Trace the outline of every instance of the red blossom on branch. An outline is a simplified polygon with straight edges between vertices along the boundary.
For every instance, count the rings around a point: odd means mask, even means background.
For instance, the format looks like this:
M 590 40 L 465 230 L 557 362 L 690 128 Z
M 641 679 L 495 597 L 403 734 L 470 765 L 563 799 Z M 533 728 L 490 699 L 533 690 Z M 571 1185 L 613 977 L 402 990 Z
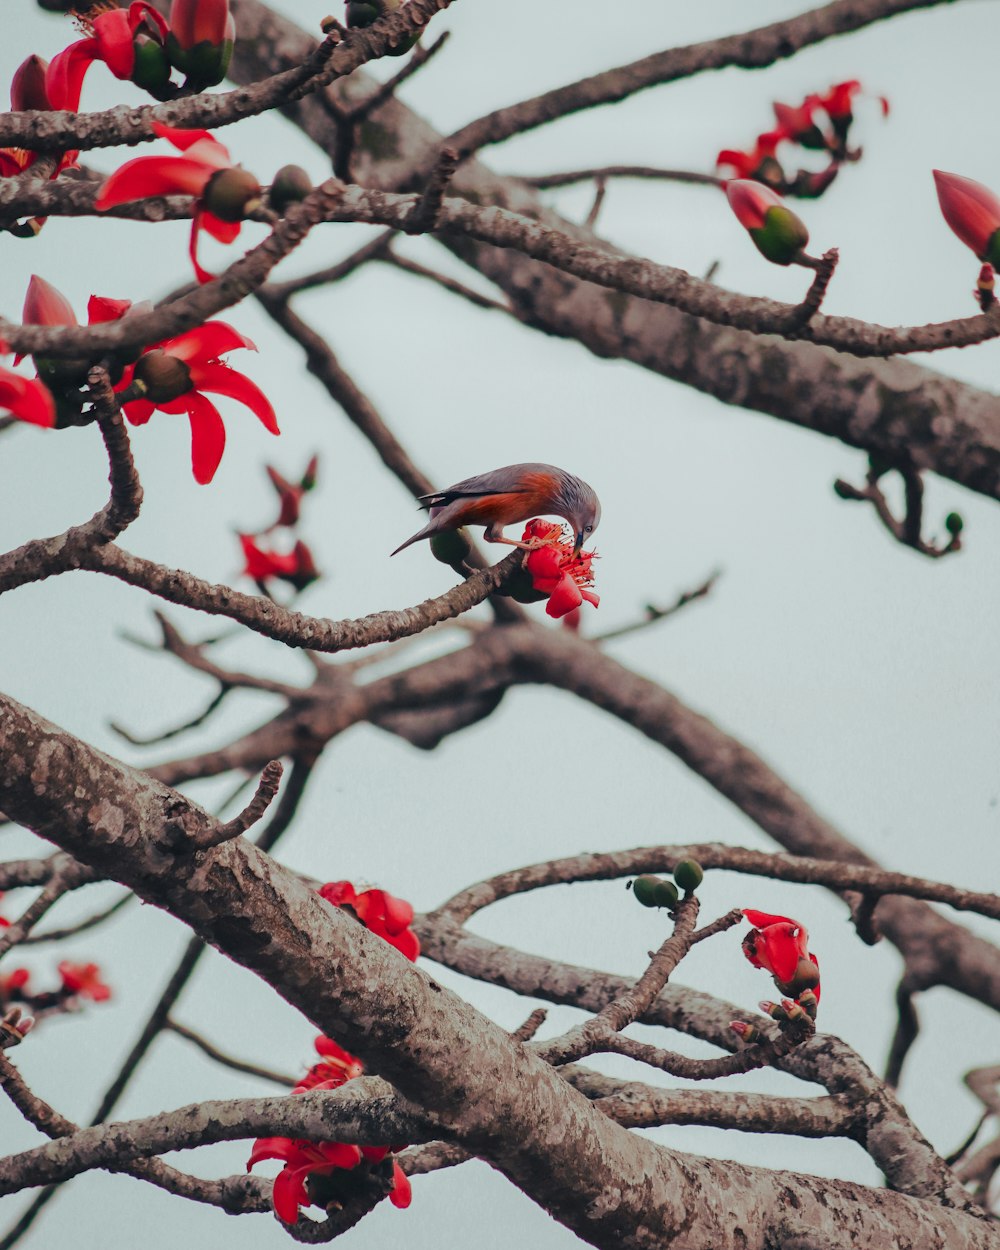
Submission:
M 15 72 L 11 82 L 10 101 L 12 111 L 39 110 L 77 110 L 80 96 L 52 94 L 47 83 L 48 62 L 36 54 L 25 59 Z M 35 163 L 39 155 L 30 149 L 4 148 L 0 150 L 0 177 L 16 176 Z M 75 163 L 78 154 L 75 150 L 62 153 L 50 177 L 55 178 L 65 168 Z
M 314 489 L 317 480 L 318 456 L 312 456 L 300 481 L 296 483 L 289 482 L 277 469 L 270 465 L 265 466 L 267 474 L 279 498 L 279 517 L 269 529 L 295 526 L 300 519 L 301 501 L 306 493 Z
M 62 960 L 56 967 L 62 982 L 62 987 L 67 993 L 90 999 L 95 1002 L 105 1001 L 111 997 L 112 990 L 101 978 L 101 970 L 97 963 L 76 963 Z
M 220 357 L 237 348 L 257 349 L 252 341 L 224 322 L 209 321 L 194 329 L 149 347 L 135 366 L 128 367 L 115 390 L 122 390 L 137 381 L 145 390 L 144 397 L 124 403 L 124 412 L 133 425 L 144 425 L 156 410 L 174 415 L 186 414 L 190 421 L 192 440 L 192 466 L 195 479 L 201 484 L 208 484 L 214 476 L 224 451 L 226 435 L 221 416 L 206 394 L 218 394 L 234 399 L 248 407 L 270 433 L 280 434 L 274 409 L 264 393 L 249 378 L 229 367 Z
M 419 940 L 409 927 L 414 917 L 413 907 L 407 902 L 379 889 L 357 890 L 349 880 L 325 883 L 317 892 L 327 901 L 336 906 L 351 910 L 365 927 L 388 942 L 408 959 L 415 962 L 420 952 Z
M 77 13 L 77 21 L 86 34 L 84 38 L 72 44 L 54 57 L 46 75 L 49 98 L 73 102 L 65 105 L 75 111 L 78 107 L 84 79 L 91 63 L 102 60 L 117 79 L 131 81 L 155 91 L 165 86 L 169 78 L 169 66 L 163 46 L 169 29 L 167 23 L 148 0 L 137 0 L 125 10 L 114 7 L 90 16 Z
M 947 223 L 960 240 L 970 248 L 981 261 L 1000 267 L 1000 198 L 984 185 L 966 177 L 934 169 L 933 173 L 941 211 Z
M 558 619 L 574 611 L 585 601 L 596 607 L 600 604 L 599 596 L 589 589 L 593 584 L 592 562 L 596 553 L 578 551 L 564 536 L 566 532 L 561 524 L 535 519 L 528 522 L 522 536 L 524 543 L 542 541 L 547 544 L 530 551 L 525 560 L 525 567 L 531 577 L 533 589 L 548 595 L 546 614 Z
M 749 153 L 736 150 L 723 150 L 719 152 L 716 161 L 717 167 L 727 166 L 733 170 L 733 175 L 737 178 L 752 178 L 770 185 L 781 186 L 784 180 L 784 174 L 776 158 L 777 145 L 788 137 L 784 129 L 780 128 L 759 135 L 754 148 Z
M 265 594 L 267 581 L 272 578 L 287 581 L 299 591 L 318 579 L 320 575 L 309 547 L 300 539 L 290 553 L 280 553 L 263 549 L 258 545 L 254 536 L 240 533 L 239 537 L 245 558 L 244 574 L 252 578 Z
M 13 997 L 24 998 L 24 991 L 30 979 L 30 973 L 28 969 L 21 967 L 17 967 L 4 974 L 0 974 L 0 1002 L 5 1002 Z
M 51 392 L 40 381 L 25 378 L 0 366 L 0 409 L 20 420 L 46 428 L 53 428 L 56 423 L 56 406 Z
M 741 950 L 754 967 L 763 968 L 771 974 L 778 989 L 789 998 L 797 998 L 810 989 L 818 1002 L 820 998 L 820 980 L 818 960 L 808 950 L 808 930 L 798 922 L 788 917 L 765 913 L 752 909 L 743 909 L 743 915 L 754 927 L 743 938 Z
M 198 238 L 202 227 L 219 242 L 229 244 L 239 235 L 241 221 L 261 203 L 261 187 L 252 174 L 233 164 L 228 149 L 205 130 L 181 129 L 153 122 L 156 135 L 168 139 L 184 156 L 140 156 L 125 163 L 102 184 L 94 208 L 102 211 L 121 204 L 154 196 L 178 194 L 194 196 L 196 200 L 190 237 L 189 252 L 198 281 L 205 284 L 215 276 L 203 269 L 197 259 Z
M 347 1081 L 363 1074 L 364 1068 L 362 1061 L 325 1035 L 320 1035 L 315 1039 L 314 1046 L 320 1058 L 316 1064 L 312 1065 L 306 1075 L 293 1091 L 295 1093 L 319 1087 L 328 1088 L 335 1088 Z

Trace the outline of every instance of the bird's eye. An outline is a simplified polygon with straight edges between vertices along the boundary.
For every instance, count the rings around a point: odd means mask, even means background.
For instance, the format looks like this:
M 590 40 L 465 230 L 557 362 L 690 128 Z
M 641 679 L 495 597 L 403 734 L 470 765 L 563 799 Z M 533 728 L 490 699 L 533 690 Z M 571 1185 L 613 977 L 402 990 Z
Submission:
M 585 532 L 590 533 L 593 529 L 593 525 L 588 525 L 583 528 L 585 528 Z

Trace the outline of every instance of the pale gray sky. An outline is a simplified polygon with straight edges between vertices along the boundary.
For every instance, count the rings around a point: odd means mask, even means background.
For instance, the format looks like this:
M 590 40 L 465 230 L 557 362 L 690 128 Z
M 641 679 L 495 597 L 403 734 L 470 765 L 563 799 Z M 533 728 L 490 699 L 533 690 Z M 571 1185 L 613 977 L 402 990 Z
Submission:
M 670 623 L 614 644 L 613 654 L 672 689 L 759 751 L 823 813 L 889 866 L 986 889 L 998 882 L 998 505 L 933 478 L 928 485 L 928 518 L 959 509 L 967 521 L 967 551 L 933 564 L 892 543 L 866 509 L 834 498 L 833 478 L 864 476 L 861 454 L 478 311 L 399 273 L 378 268 L 300 301 L 420 465 L 439 483 L 521 459 L 555 460 L 594 483 L 604 505 L 598 573 L 602 606 L 586 625 L 606 629 L 724 568 L 714 596 Z M 873 102 L 860 107 L 857 135 L 866 152 L 821 201 L 802 205 L 817 250 L 839 244 L 842 257 L 826 309 L 895 325 L 971 314 L 976 262 L 940 220 L 929 170 L 937 165 L 1000 187 L 994 144 L 983 143 L 982 49 L 995 43 L 996 5 L 964 0 L 829 42 L 761 73 L 727 71 L 651 91 L 623 104 L 570 118 L 486 154 L 497 169 L 541 171 L 623 161 L 709 169 L 719 147 L 748 145 L 770 122 L 769 105 L 854 76 L 893 103 L 887 123 Z M 354 729 L 324 757 L 281 858 L 313 876 L 374 881 L 425 908 L 488 873 L 572 852 L 704 839 L 768 847 L 747 821 L 656 746 L 565 694 L 515 689 L 490 720 L 426 755 L 372 729 Z M 231 357 L 272 395 L 284 433 L 275 441 L 241 408 L 226 409 L 230 444 L 214 484 L 198 488 L 189 475 L 186 421 L 159 414 L 133 440 L 147 500 L 124 545 L 144 555 L 227 581 L 240 566 L 232 529 L 262 526 L 274 508 L 263 462 L 294 474 L 319 449 L 322 476 L 303 529 L 328 577 L 305 595 L 303 608 L 337 618 L 416 602 L 449 586 L 452 575 L 417 547 L 390 561 L 386 554 L 415 527 L 414 505 L 251 304 L 224 316 L 261 343 L 260 357 Z M 136 589 L 77 573 L 18 590 L 0 600 L 0 687 L 102 748 L 140 763 L 166 754 L 131 750 L 107 727 L 112 718 L 144 734 L 183 720 L 211 697 L 210 684 L 119 640 L 122 630 L 153 637 L 152 601 Z M 454 32 L 448 50 L 404 88 L 404 99 L 446 132 L 491 108 L 649 52 L 796 13 L 793 2 L 631 3 L 625 17 L 595 0 L 508 7 L 459 0 L 433 26 Z M 83 1119 L 126 1051 L 187 937 L 179 923 L 138 905 L 72 950 L 101 962 L 116 991 L 113 1002 L 42 1029 L 15 1056 L 33 1087 L 65 1114 Z M 89 293 L 154 299 L 187 277 L 186 226 L 52 220 L 33 243 L 4 237 L 0 311 L 17 316 L 30 272 L 54 282 L 83 314 Z M 844 1037 L 879 1069 L 893 1028 L 888 1006 L 900 963 L 892 948 L 860 945 L 840 903 L 821 892 L 713 873 L 702 894 L 709 914 L 740 904 L 793 915 L 808 925 L 824 971 L 821 1027 Z M 617 245 L 700 274 L 718 258 L 720 283 L 743 291 L 792 300 L 804 291 L 804 275 L 766 265 L 713 190 L 629 183 L 610 187 L 600 228 Z M 232 1250 L 288 1244 L 267 1218 L 230 1220 L 125 1178 L 97 1174 L 71 1184 L 22 1244 L 29 1250 L 60 1244 L 173 1247 L 184 1237 Z M 574 1240 L 486 1167 L 477 1165 L 417 1180 L 409 1212 L 382 1206 L 341 1243 L 362 1250 L 402 1236 L 415 1250 L 472 1239 L 485 1250 L 506 1250 L 514 1236 L 553 1250 Z M 476 919 L 483 934 L 567 959 L 637 974 L 663 923 L 612 886 L 577 886 L 507 902 Z M 104 498 L 106 471 L 93 430 L 49 434 L 21 428 L 0 439 L 2 549 L 86 518 Z M 967 1068 L 996 1061 L 1000 1032 L 994 1014 L 941 990 L 921 1003 L 924 1025 L 901 1088 L 915 1121 L 944 1153 L 956 1147 L 979 1111 L 959 1080 Z M 292 1071 L 309 1061 L 313 1030 L 251 976 L 213 955 L 176 1014 L 236 1052 Z M 654 1136 L 680 1148 L 874 1182 L 876 1172 L 857 1146 L 677 1128 Z M 162 1038 L 119 1113 L 141 1115 L 197 1099 L 263 1092 L 261 1084 L 214 1067 L 180 1041 Z M 284 161 L 299 160 L 318 181 L 328 170 L 322 157 L 279 118 L 249 121 L 219 135 L 264 182 Z M 733 933 L 695 949 L 680 980 L 753 1007 L 772 987 L 742 959 Z M 17 0 L 18 22 L 0 50 L 0 84 L 31 51 L 50 56 L 72 38 L 68 25 Z M 260 723 L 274 700 L 247 695 L 176 749 L 187 753 Z M 368 230 L 338 224 L 317 232 L 278 276 L 289 277 L 352 250 Z M 465 820 L 460 797 L 521 763 L 525 801 Z M 246 634 L 227 646 L 226 658 L 271 674 L 307 674 L 303 659 Z M 995 389 L 1000 345 L 937 354 L 933 367 Z M 444 977 L 509 1027 L 518 1024 L 532 1004 Z M 142 98 L 95 66 L 85 87 L 85 108 Z M 181 1161 L 206 1175 L 241 1169 L 248 1148 L 234 1144 Z M 37 1136 L 0 1103 L 0 1134 L 10 1146 L 34 1144 Z M 60 908 L 59 921 L 90 912 L 113 889 L 94 886 Z M 275 6 L 314 29 L 331 4 L 283 0 Z M 592 192 L 582 187 L 552 197 L 569 217 L 585 216 Z M 540 739 L 565 763 L 559 787 L 535 763 Z M 460 272 L 431 241 L 406 242 L 409 255 Z M 765 1073 L 743 1078 L 744 1088 L 792 1090 L 792 1079 Z M 198 637 L 218 624 L 171 607 L 170 614 Z M 209 807 L 229 791 L 230 779 L 191 788 Z M 43 947 L 25 960 L 44 982 L 55 955 Z M 5 832 L 4 856 L 31 853 L 30 837 Z M 451 643 L 442 631 L 418 645 L 426 655 Z M 4 1226 L 26 1199 L 0 1202 Z M 547 1027 L 556 1032 L 574 1013 L 555 1010 Z M 237 253 L 205 250 L 210 265 Z

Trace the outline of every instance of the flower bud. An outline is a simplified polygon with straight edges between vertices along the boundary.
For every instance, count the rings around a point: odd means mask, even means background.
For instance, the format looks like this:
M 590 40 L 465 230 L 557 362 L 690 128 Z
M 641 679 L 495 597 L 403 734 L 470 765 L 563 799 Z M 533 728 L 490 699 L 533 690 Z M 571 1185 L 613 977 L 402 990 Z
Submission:
M 319 458 L 317 455 L 313 455 L 308 463 L 304 474 L 300 482 L 301 489 L 306 492 L 312 491 L 316 487 Z
M 155 404 L 166 403 L 192 390 L 191 372 L 185 362 L 161 349 L 157 348 L 143 354 L 135 365 L 134 380 L 142 385 L 144 397 Z
M 964 521 L 961 515 L 956 512 L 950 512 L 946 517 L 944 523 L 946 530 L 951 536 L 956 537 L 964 530 Z
M 275 175 L 268 193 L 268 204 L 276 213 L 283 214 L 291 204 L 302 200 L 312 191 L 312 182 L 307 172 L 299 166 L 291 164 L 282 167 Z
M 654 906 L 670 910 L 675 907 L 679 899 L 678 891 L 673 883 L 659 878 L 653 890 Z
M 759 1031 L 757 1027 L 750 1023 L 739 1021 L 731 1021 L 729 1028 L 746 1043 L 750 1043 L 756 1040 L 759 1035 Z
M 656 907 L 655 896 L 656 887 L 661 883 L 658 877 L 651 875 L 644 875 L 636 878 L 632 885 L 632 892 L 637 901 L 644 907 Z
M 675 867 L 673 876 L 677 886 L 689 893 L 695 891 L 702 882 L 704 877 L 703 870 L 698 862 L 691 859 L 680 861 Z
M 162 93 L 169 83 L 171 66 L 165 49 L 159 42 L 150 38 L 141 37 L 136 39 L 134 47 L 135 57 L 131 78 L 132 82 L 142 89 L 154 95 Z
M 1000 199 L 988 188 L 974 180 L 934 169 L 933 174 L 942 213 L 947 223 L 960 240 L 973 250 L 978 258 L 1000 268 Z
M 747 229 L 755 245 L 764 257 L 773 263 L 787 265 L 796 259 L 809 240 L 808 228 L 784 203 L 773 191 L 757 182 L 745 179 L 727 181 L 726 192 L 730 205 L 741 224 Z
M 812 989 L 807 989 L 800 994 L 798 998 L 798 1003 L 805 1013 L 810 1019 L 815 1020 L 817 1015 L 818 1007 L 818 1000 Z
M 210 177 L 201 200 L 205 208 L 220 220 L 231 223 L 239 222 L 262 204 L 262 191 L 257 179 L 248 171 L 236 166 L 220 170 Z
M 235 37 L 235 23 L 229 11 L 229 0 L 173 0 L 170 15 L 170 32 L 167 38 L 167 50 L 171 63 L 186 75 L 188 87 L 198 90 L 218 84 L 225 77 L 232 54 Z
M 432 536 L 429 543 L 431 552 L 435 559 L 451 567 L 461 566 L 470 555 L 472 550 L 471 543 L 464 528 L 449 530 Z
M 283 577 L 298 591 L 302 591 L 313 582 L 319 579 L 320 575 L 310 549 L 303 541 L 298 540 L 292 552 L 296 562 L 293 571 Z
M 48 62 L 37 55 L 31 55 L 16 70 L 11 82 L 10 93 L 11 110 L 15 111 L 34 110 L 48 110 L 52 107 L 46 90 L 45 81 Z

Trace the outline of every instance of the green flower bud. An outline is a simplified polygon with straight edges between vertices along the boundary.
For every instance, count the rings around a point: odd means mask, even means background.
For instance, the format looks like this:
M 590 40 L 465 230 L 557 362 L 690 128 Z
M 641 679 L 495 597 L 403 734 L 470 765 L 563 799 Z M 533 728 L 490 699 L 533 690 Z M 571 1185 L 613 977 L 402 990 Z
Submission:
M 689 893 L 694 892 L 702 882 L 704 877 L 703 869 L 697 861 L 690 859 L 679 862 L 675 867 L 673 874 L 674 879 L 679 887 Z
M 471 553 L 471 544 L 465 529 L 461 529 L 444 531 L 431 537 L 429 544 L 432 553 L 435 559 L 451 567 L 461 566 Z
M 671 909 L 679 902 L 679 894 L 674 884 L 668 880 L 658 879 L 654 891 L 654 906 Z
M 182 48 L 172 31 L 167 37 L 166 49 L 170 62 L 186 76 L 185 86 L 196 91 L 219 84 L 225 78 L 233 51 L 233 39 L 225 38 L 217 43 L 203 40 L 188 48 Z
M 946 517 L 944 522 L 947 532 L 954 537 L 960 535 L 964 528 L 964 522 L 962 516 L 956 512 L 950 512 Z
M 809 232 L 804 223 L 784 204 L 770 206 L 765 214 L 763 227 L 749 230 L 750 235 L 761 254 L 772 263 L 788 266 L 809 242 Z
M 142 384 L 144 397 L 156 404 L 168 402 L 188 392 L 192 387 L 190 371 L 186 363 L 161 349 L 154 349 L 141 356 L 135 367 L 134 380 Z
M 662 882 L 659 877 L 651 875 L 644 875 L 636 878 L 632 885 L 632 891 L 637 901 L 644 907 L 652 907 L 657 906 L 656 899 L 656 889 Z
M 307 172 L 299 166 L 290 164 L 282 167 L 275 175 L 268 194 L 268 205 L 282 216 L 290 204 L 303 200 L 312 189 L 312 182 Z
M 135 44 L 135 57 L 131 81 L 141 88 L 155 95 L 161 93 L 169 83 L 171 65 L 165 50 L 161 44 L 151 39 L 140 39 Z
M 262 191 L 257 179 L 248 171 L 237 166 L 220 170 L 209 179 L 202 197 L 202 201 L 206 209 L 221 220 L 227 222 L 239 222 L 262 204 Z

